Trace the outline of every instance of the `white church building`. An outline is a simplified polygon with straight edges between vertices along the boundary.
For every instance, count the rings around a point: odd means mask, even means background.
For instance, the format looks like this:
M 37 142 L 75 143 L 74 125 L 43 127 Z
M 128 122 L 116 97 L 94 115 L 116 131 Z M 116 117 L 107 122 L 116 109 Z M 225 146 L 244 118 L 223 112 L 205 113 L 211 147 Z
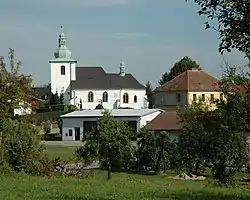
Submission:
M 82 66 L 84 67 L 77 66 L 77 61 L 72 58 L 71 52 L 66 45 L 66 38 L 62 28 L 61 32 L 58 39 L 58 48 L 54 54 L 54 59 L 49 61 L 50 65 L 51 79 L 51 92 L 55 94 L 56 92 L 59 94 L 63 93 L 65 104 L 69 105 L 69 104 L 77 106 L 80 109 L 94 109 L 99 103 L 106 109 L 116 109 L 123 108 L 144 109 L 148 107 L 148 103 L 146 97 L 146 90 L 145 86 L 138 82 L 132 74 L 126 72 L 125 64 L 121 61 L 119 68 L 119 73 L 106 73 L 101 66 L 94 67 Z

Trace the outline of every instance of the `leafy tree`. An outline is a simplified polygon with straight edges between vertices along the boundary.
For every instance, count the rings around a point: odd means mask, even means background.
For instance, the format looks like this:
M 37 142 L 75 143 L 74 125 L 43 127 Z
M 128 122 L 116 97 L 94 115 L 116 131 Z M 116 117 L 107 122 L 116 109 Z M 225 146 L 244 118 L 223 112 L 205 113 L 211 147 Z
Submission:
M 138 170 L 148 170 L 154 168 L 157 159 L 156 154 L 157 156 L 156 139 L 155 135 L 156 136 L 153 131 L 150 131 L 145 128 L 143 128 L 139 131 L 138 136 Z
M 19 60 L 16 64 L 15 62 L 14 55 L 14 50 L 10 48 L 9 52 L 9 56 L 10 64 L 8 68 L 4 62 L 3 57 L 0 57 L 0 92 L 1 90 L 0 97 L 1 101 L 0 102 L 0 121 L 5 118 L 12 117 L 14 114 L 14 108 L 19 106 L 20 105 L 21 105 L 25 108 L 33 103 L 34 91 L 33 93 L 32 84 L 31 86 L 32 81 L 31 76 L 27 76 L 20 74 L 19 73 L 21 63 Z
M 240 86 L 244 86 L 249 84 L 249 74 L 244 72 L 244 70 L 240 67 L 235 66 L 231 66 L 228 62 L 225 62 L 225 67 L 222 76 L 221 83 L 223 84 L 232 83 Z
M 156 133 L 143 128 L 144 129 L 141 129 L 138 135 L 138 169 L 142 169 L 147 170 L 151 169 L 158 173 L 163 170 L 164 171 L 169 167 L 170 163 L 169 164 L 169 159 L 170 155 L 169 154 L 171 151 L 171 142 L 168 133 L 164 132 Z
M 159 133 L 155 133 L 157 134 L 156 139 L 157 153 L 157 157 L 156 170 L 157 172 L 161 170 L 165 173 L 166 169 L 168 169 L 170 166 L 170 153 L 172 149 L 172 145 L 170 140 L 169 135 L 167 132 L 161 132 Z
M 187 164 L 191 169 L 192 165 L 194 169 L 198 167 L 210 167 L 214 179 L 221 184 L 228 184 L 233 181 L 233 177 L 237 171 L 242 169 L 248 162 L 249 149 L 243 132 L 249 132 L 249 104 L 246 97 L 238 91 L 232 88 L 225 86 L 225 88 L 221 87 L 227 100 L 216 100 L 217 109 L 213 110 L 204 109 L 200 106 L 190 105 L 186 106 L 186 110 L 180 114 L 181 121 L 183 122 L 183 133 L 180 138 L 180 146 L 183 152 L 182 157 L 184 159 L 186 158 L 191 161 Z M 192 135 L 188 135 L 189 132 Z
M 40 143 L 40 139 L 38 134 L 38 130 L 34 129 L 36 128 L 30 124 L 16 121 L 17 120 L 5 119 L 3 122 L 3 127 L 1 131 L 1 151 L 5 152 L 4 157 L 0 160 L 3 160 L 13 169 L 18 172 L 23 171 L 29 174 L 33 169 L 41 157 L 41 153 L 43 149 Z
M 44 121 L 43 127 L 43 131 L 44 129 L 45 134 L 49 134 L 51 131 L 51 123 L 48 119 L 45 123 Z
M 86 135 L 86 138 L 83 139 L 85 144 L 81 147 L 77 149 L 76 154 L 79 159 L 84 161 L 85 164 L 91 164 L 94 160 L 99 160 L 102 165 L 107 166 L 108 175 L 108 179 L 111 179 L 112 163 L 119 161 L 121 162 L 125 161 L 130 157 L 133 152 L 133 147 L 131 141 L 133 135 L 132 131 L 126 123 L 121 121 L 115 121 L 112 117 L 109 111 L 105 110 L 102 117 L 100 119 L 99 123 L 99 127 L 97 131 L 94 131 Z
M 242 1 L 236 0 L 194 0 L 200 7 L 198 14 L 207 17 L 209 21 L 206 22 L 206 29 L 211 28 L 219 32 L 220 36 L 221 42 L 219 46 L 219 52 L 223 53 L 226 49 L 229 53 L 233 47 L 249 55 L 250 43 L 250 35 L 249 29 L 250 19 L 249 14 L 250 0 L 246 0 Z M 215 23 L 211 22 L 215 21 Z
M 59 101 L 61 105 L 64 105 L 64 94 L 62 92 L 59 97 Z
M 149 81 L 146 83 L 146 93 L 147 99 L 149 104 L 148 105 L 149 110 L 150 109 L 154 108 L 154 94 L 153 89 Z
M 209 110 L 208 106 L 201 101 L 197 102 L 193 102 L 191 105 L 187 105 L 179 108 L 178 113 L 180 117 L 180 121 L 183 127 L 182 132 L 180 136 L 179 141 L 177 144 L 179 152 L 180 159 L 177 168 L 183 169 L 183 170 L 193 174 L 199 175 L 205 170 L 206 166 L 206 159 L 207 153 L 206 155 L 207 142 L 206 144 L 207 138 L 206 129 L 204 126 L 204 117 Z
M 50 106 L 53 111 L 59 111 L 62 105 L 61 104 L 61 100 L 58 93 L 57 92 L 54 94 L 52 94 L 50 99 L 49 100 L 49 105 L 47 106 Z
M 170 72 L 165 72 L 162 76 L 159 82 L 157 82 L 161 85 L 162 85 L 167 82 L 173 79 L 174 78 L 187 70 L 190 70 L 194 68 L 201 69 L 201 67 L 194 61 L 190 58 L 186 56 L 179 61 L 180 62 L 175 63 L 173 67 L 170 70 Z

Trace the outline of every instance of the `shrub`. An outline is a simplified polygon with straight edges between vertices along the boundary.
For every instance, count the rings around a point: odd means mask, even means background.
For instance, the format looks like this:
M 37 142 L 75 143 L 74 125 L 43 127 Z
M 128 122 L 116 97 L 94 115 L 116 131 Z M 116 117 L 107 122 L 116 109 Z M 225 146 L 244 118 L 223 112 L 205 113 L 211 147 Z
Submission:
M 34 165 L 38 162 L 41 157 L 41 154 L 43 150 L 43 146 L 40 143 L 40 139 L 38 135 L 38 131 L 33 125 L 26 123 L 17 121 L 15 120 L 7 119 L 3 121 L 3 127 L 1 139 L 1 152 L 3 152 L 1 155 L 2 165 L 7 164 L 15 171 L 19 172 L 23 171 L 29 173 L 32 169 Z

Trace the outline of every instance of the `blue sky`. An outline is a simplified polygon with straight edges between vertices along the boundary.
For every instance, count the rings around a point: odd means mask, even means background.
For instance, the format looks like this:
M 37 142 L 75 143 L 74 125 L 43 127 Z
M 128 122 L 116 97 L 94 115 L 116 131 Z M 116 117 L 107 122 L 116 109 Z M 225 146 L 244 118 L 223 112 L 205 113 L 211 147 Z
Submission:
M 142 84 L 149 80 L 155 87 L 161 75 L 161 74 L 170 69 L 174 63 L 180 60 L 184 56 L 189 56 L 196 61 L 208 72 L 217 77 L 221 76 L 221 67 L 223 60 L 220 54 L 218 53 L 219 35 L 215 32 L 211 30 L 204 30 L 204 18 L 197 15 L 198 7 L 190 0 L 188 4 L 183 0 L 69 0 L 45 0 L 41 1 L 27 0 L 18 1 L 14 0 L 0 0 L 1 5 L 0 10 L 1 38 L 0 36 L 0 55 L 7 56 L 9 46 L 16 50 L 16 59 L 21 60 L 23 64 L 21 69 L 24 74 L 31 74 L 34 78 L 34 83 L 38 85 L 46 83 L 50 80 L 49 60 L 53 58 L 53 53 L 57 46 L 57 39 L 60 29 L 60 25 L 64 25 L 64 28 L 67 39 L 67 46 L 71 50 L 74 57 L 78 62 L 78 66 L 103 66 L 107 72 L 118 72 L 119 63 L 122 59 L 127 66 L 126 71 L 133 74 Z M 227 61 L 232 64 L 246 64 L 245 56 L 234 50 L 233 52 L 224 56 Z

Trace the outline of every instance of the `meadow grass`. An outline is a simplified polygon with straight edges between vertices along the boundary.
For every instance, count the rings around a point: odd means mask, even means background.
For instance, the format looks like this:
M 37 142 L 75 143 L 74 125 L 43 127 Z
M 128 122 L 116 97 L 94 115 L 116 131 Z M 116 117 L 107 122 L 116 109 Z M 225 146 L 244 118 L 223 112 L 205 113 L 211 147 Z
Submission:
M 111 180 L 107 181 L 107 173 L 102 171 L 89 171 L 84 178 L 62 177 L 64 176 L 51 178 L 47 177 L 35 177 L 22 174 L 11 176 L 0 176 L 0 200 L 24 200 L 35 200 L 33 199 L 49 200 L 116 200 L 130 199 L 137 200 L 175 200 L 233 200 L 235 199 L 250 200 L 250 185 L 238 185 L 238 187 L 232 188 L 219 188 L 213 187 L 209 181 L 187 181 L 174 180 L 169 177 L 177 175 L 170 171 L 168 176 L 139 175 L 135 174 L 113 173 Z M 51 158 L 59 157 L 64 161 L 68 161 L 74 159 L 74 152 L 77 147 L 67 146 L 58 146 L 46 145 L 45 153 Z
M 247 184 L 246 186 L 240 185 L 236 188 L 216 188 L 211 186 L 208 181 L 183 181 L 170 179 L 169 177 L 157 176 L 152 176 L 118 173 L 112 173 L 112 180 L 107 180 L 107 172 L 97 171 L 90 172 L 85 172 L 90 175 L 83 178 L 63 177 L 50 178 L 46 177 L 34 177 L 26 175 L 6 176 L 0 177 L 0 199 L 7 200 L 56 200 L 116 200 L 132 199 L 135 200 L 171 200 L 175 199 L 182 200 L 230 200 L 237 199 L 250 200 L 250 191 Z
M 74 153 L 77 148 L 78 147 L 72 146 L 63 146 L 49 145 L 45 145 L 46 150 L 44 152 L 50 159 L 54 159 L 58 157 L 60 157 L 62 161 L 69 161 L 74 159 L 75 158 Z

